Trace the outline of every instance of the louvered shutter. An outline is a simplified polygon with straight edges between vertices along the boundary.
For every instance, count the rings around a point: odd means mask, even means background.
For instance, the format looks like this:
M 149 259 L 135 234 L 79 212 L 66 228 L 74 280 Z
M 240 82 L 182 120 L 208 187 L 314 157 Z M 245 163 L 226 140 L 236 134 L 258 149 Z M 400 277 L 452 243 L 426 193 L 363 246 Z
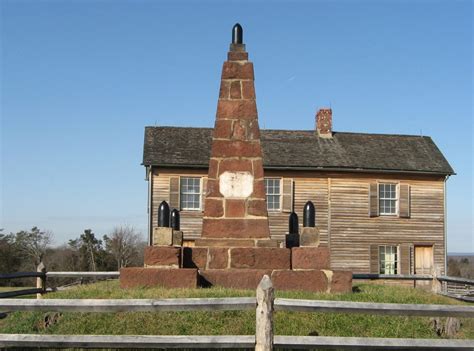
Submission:
M 399 189 L 399 217 L 404 218 L 410 218 L 410 186 L 406 184 L 400 184 Z
M 401 244 L 400 247 L 400 273 L 403 274 L 410 274 L 411 270 L 410 271 L 411 253 L 411 245 L 409 244 Z
M 283 178 L 283 182 L 282 203 L 282 212 L 292 212 L 293 210 L 293 179 L 289 178 Z
M 370 245 L 370 273 L 375 274 L 379 274 L 380 270 L 379 269 L 379 246 L 374 244 L 372 245 Z
M 372 217 L 376 217 L 380 214 L 378 214 L 379 210 L 378 197 L 378 184 L 376 183 L 371 183 L 369 186 L 369 216 Z
M 203 177 L 201 183 L 202 188 L 201 189 L 201 210 L 204 211 L 205 207 L 205 201 L 207 190 L 207 185 L 208 177 Z
M 169 180 L 169 206 L 171 210 L 174 209 L 180 209 L 180 180 L 179 176 L 171 176 Z

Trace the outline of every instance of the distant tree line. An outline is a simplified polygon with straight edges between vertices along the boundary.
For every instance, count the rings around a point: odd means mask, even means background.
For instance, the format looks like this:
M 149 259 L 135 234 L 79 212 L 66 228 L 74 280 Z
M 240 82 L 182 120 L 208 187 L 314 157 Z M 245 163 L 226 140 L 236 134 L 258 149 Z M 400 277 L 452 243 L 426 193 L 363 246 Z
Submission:
M 6 234 L 0 228 L 0 273 L 35 271 L 38 264 L 43 261 L 49 271 L 115 271 L 128 266 L 143 266 L 143 252 L 146 244 L 141 235 L 131 226 L 121 226 L 113 229 L 111 233 L 103 235 L 101 239 L 95 235 L 91 229 L 87 229 L 75 239 L 71 240 L 66 244 L 58 246 L 52 246 L 53 233 L 34 227 L 28 231 Z M 12 280 L 8 282 L 0 281 L 0 285 L 28 285 L 32 283 L 27 280 Z
M 474 256 L 452 256 L 454 257 L 449 257 L 448 262 L 448 276 L 460 277 L 470 279 L 474 279 Z

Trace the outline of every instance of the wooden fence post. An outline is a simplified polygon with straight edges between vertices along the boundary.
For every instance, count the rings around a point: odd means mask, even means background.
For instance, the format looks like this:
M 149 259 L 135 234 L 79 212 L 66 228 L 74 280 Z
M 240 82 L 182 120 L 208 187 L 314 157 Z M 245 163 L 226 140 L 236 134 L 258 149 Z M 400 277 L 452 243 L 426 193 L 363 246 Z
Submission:
M 268 275 L 264 275 L 257 288 L 256 295 L 257 302 L 256 315 L 256 342 L 255 351 L 269 351 L 273 350 L 273 322 L 274 300 L 274 289 L 270 278 Z
M 42 298 L 42 294 L 46 292 L 46 268 L 43 262 L 41 261 L 39 265 L 37 267 L 37 271 L 38 273 L 42 273 L 44 274 L 40 277 L 37 277 L 36 280 L 36 288 L 41 289 L 42 289 L 42 293 L 37 293 L 37 299 L 41 299 Z
M 441 293 L 442 291 L 442 287 L 441 283 L 438 279 L 438 276 L 441 276 L 439 268 L 435 267 L 434 267 L 432 271 L 432 280 L 431 289 L 432 293 L 437 294 Z

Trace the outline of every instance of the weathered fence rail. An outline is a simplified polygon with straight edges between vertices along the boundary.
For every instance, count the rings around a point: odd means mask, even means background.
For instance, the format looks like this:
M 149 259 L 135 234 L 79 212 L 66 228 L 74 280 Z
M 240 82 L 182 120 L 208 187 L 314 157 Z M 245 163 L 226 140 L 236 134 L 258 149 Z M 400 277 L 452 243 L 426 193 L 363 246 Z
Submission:
M 80 299 L 73 300 L 57 299 L 33 300 L 29 299 L 0 299 L 0 310 L 13 311 L 110 312 L 128 311 L 155 312 L 159 311 L 230 310 L 256 309 L 256 335 L 220 336 L 158 336 L 72 335 L 0 334 L 0 347 L 106 348 L 254 348 L 263 351 L 269 351 L 274 347 L 308 349 L 314 348 L 337 349 L 401 349 L 419 348 L 445 350 L 473 350 L 474 340 L 413 339 L 391 338 L 326 337 L 314 336 L 273 336 L 273 311 L 317 312 L 322 313 L 362 313 L 407 316 L 453 316 L 474 318 L 474 306 L 450 305 L 424 305 L 304 300 L 274 298 L 274 291 L 270 278 L 265 275 L 257 290 L 257 297 L 237 298 L 145 299 L 124 300 Z
M 256 308 L 256 297 L 241 297 L 239 298 L 189 298 L 167 299 L 64 299 L 46 299 L 42 300 L 26 299 L 4 299 L 0 300 L 0 310 L 9 311 L 38 311 L 61 312 L 150 312 L 177 311 L 216 310 L 247 310 Z
M 72 278 L 77 278 L 75 277 L 82 278 L 119 278 L 120 276 L 120 272 L 118 271 L 111 271 L 93 272 L 85 271 L 73 272 L 69 272 L 65 271 L 67 272 L 48 272 L 46 273 L 46 277 L 65 278 L 63 277 Z

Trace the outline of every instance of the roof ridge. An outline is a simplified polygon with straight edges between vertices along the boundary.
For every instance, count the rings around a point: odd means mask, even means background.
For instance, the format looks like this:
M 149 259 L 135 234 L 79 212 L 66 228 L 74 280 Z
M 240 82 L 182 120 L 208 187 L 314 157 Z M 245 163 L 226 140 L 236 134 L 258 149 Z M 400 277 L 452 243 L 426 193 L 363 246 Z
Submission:
M 400 134 L 381 133 L 377 133 L 357 132 L 333 131 L 333 134 L 340 134 L 357 135 L 380 136 L 406 137 L 415 138 L 427 138 L 431 139 L 431 137 L 427 135 Z M 211 130 L 215 128 L 211 127 L 206 127 L 184 126 L 147 126 L 144 128 L 149 128 L 172 129 L 178 129 Z M 286 129 L 267 129 L 259 128 L 263 132 L 296 132 L 315 133 L 315 130 Z

